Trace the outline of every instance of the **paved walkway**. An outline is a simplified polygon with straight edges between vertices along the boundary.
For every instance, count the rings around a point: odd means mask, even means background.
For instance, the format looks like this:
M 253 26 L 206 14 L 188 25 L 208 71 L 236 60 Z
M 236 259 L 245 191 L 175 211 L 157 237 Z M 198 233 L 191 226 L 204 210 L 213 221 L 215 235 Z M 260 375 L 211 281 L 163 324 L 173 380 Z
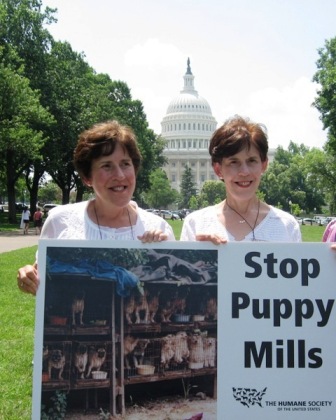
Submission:
M 28 235 L 23 235 L 23 230 L 12 231 L 10 232 L 0 231 L 0 253 L 12 251 L 18 249 L 29 247 L 33 246 L 38 244 L 39 236 L 35 234 L 35 229 L 31 228 Z

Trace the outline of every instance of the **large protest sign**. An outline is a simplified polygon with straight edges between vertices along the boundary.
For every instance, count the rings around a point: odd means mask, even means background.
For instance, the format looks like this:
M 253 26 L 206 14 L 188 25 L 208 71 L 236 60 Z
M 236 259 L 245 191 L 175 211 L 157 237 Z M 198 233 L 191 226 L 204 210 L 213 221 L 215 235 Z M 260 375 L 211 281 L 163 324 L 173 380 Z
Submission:
M 230 419 L 330 419 L 336 416 L 335 388 L 336 341 L 335 334 L 335 285 L 336 254 L 325 244 L 230 243 L 219 247 L 203 243 L 165 243 L 145 245 L 131 241 L 121 245 L 102 241 L 66 241 L 42 240 L 39 247 L 39 269 L 41 283 L 37 297 L 34 372 L 33 419 L 39 419 L 44 397 L 57 389 L 66 390 L 69 396 L 85 390 L 95 389 L 102 393 L 111 388 L 115 389 L 135 383 L 158 381 L 164 377 L 194 378 L 204 375 L 218 387 L 213 393 L 217 407 L 217 418 Z M 115 314 L 125 281 L 132 283 L 135 276 L 140 278 L 147 289 L 157 287 L 167 293 L 173 285 L 180 291 L 187 290 L 187 303 L 181 317 L 164 320 L 157 313 L 154 323 L 142 330 L 142 321 L 129 326 L 126 318 L 120 320 Z M 162 360 L 163 343 L 167 336 L 185 331 L 190 336 L 195 336 L 196 329 L 203 340 L 208 337 L 218 347 L 214 358 L 191 360 L 187 358 L 181 362 Z M 153 367 L 154 371 L 141 377 L 128 366 L 120 355 L 120 336 L 146 337 L 148 359 L 143 365 Z M 84 345 L 91 346 L 106 343 L 102 373 L 92 374 L 91 370 L 79 371 L 74 358 L 78 349 Z M 85 307 L 80 315 L 81 299 L 77 297 L 77 312 L 70 313 L 71 300 L 76 289 L 86 292 Z M 63 361 L 63 368 L 52 367 L 48 378 L 48 361 L 54 351 Z M 118 411 L 118 394 L 106 393 L 112 401 L 112 410 Z M 161 262 L 169 260 L 168 256 L 173 257 L 167 271 Z M 110 266 L 111 261 L 117 261 L 119 267 Z M 161 263 L 150 266 L 152 259 Z M 214 305 L 211 311 L 207 306 L 211 301 Z M 149 357 L 149 349 L 157 355 Z M 116 282 L 109 282 L 111 273 Z M 154 348 L 160 342 L 160 351 Z
M 335 272 L 336 268 L 336 256 L 328 244 L 278 244 L 232 243 L 222 248 L 219 258 L 218 292 L 219 296 L 218 357 L 218 412 L 228 419 L 299 419 L 316 418 L 329 420 L 336 417 L 336 402 L 335 398 L 336 382 L 335 372 L 336 364 L 336 308 L 335 304 L 336 290 Z

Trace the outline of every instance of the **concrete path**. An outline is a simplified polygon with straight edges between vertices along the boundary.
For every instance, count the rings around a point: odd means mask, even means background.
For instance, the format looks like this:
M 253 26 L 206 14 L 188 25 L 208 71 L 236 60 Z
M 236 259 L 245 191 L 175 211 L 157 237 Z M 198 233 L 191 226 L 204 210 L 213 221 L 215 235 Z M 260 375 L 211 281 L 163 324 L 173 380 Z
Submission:
M 12 251 L 18 249 L 29 247 L 33 246 L 38 244 L 39 236 L 35 234 L 35 229 L 31 228 L 28 235 L 24 235 L 22 230 L 13 231 L 9 232 L 5 232 L 0 231 L 0 253 Z

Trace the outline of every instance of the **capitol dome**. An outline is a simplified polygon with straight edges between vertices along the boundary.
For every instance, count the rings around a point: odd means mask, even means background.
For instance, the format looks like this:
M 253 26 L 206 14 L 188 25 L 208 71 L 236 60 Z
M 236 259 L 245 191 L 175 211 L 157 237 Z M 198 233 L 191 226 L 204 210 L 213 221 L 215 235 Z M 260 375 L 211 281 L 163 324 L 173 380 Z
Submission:
M 217 123 L 211 112 L 211 108 L 207 100 L 198 94 L 194 87 L 194 77 L 191 70 L 189 57 L 187 63 L 187 70 L 184 76 L 184 86 L 180 93 L 171 100 L 167 108 L 166 114 L 161 123 L 162 130 L 161 135 L 165 141 L 165 148 L 163 153 L 166 158 L 167 162 L 164 168 L 173 188 L 180 190 L 181 181 L 186 166 L 190 167 L 192 172 L 195 184 L 199 191 L 202 187 L 203 183 L 208 180 L 216 179 L 212 169 L 210 156 L 208 151 L 209 143 L 212 134 L 216 129 Z
M 172 99 L 167 108 L 166 115 L 163 119 L 161 124 L 162 128 L 162 135 L 167 138 L 176 136 L 177 132 L 181 136 L 190 136 L 191 132 L 198 137 L 201 137 L 208 133 L 212 133 L 216 128 L 217 123 L 212 114 L 210 106 L 206 99 L 199 95 L 194 86 L 194 77 L 191 71 L 190 62 L 188 58 L 187 65 L 187 70 L 184 76 L 184 88 L 180 92 L 180 94 Z
M 211 114 L 211 109 L 207 101 L 202 97 L 198 95 L 197 91 L 193 91 L 193 93 L 182 90 L 180 95 L 176 96 L 170 103 L 167 110 L 166 114 L 182 113 L 187 111 L 194 113 L 206 113 Z

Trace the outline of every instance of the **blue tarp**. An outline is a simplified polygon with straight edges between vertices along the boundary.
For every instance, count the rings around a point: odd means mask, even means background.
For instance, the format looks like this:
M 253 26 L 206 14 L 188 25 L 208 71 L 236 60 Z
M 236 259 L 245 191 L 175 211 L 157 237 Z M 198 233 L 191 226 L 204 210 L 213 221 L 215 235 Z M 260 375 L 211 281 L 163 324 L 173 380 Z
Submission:
M 139 285 L 139 279 L 131 272 L 122 267 L 114 265 L 108 262 L 100 260 L 92 261 L 82 260 L 75 266 L 71 264 L 62 262 L 48 257 L 47 260 L 47 270 L 49 274 L 74 274 L 89 275 L 98 279 L 110 280 L 116 282 L 116 290 L 118 295 L 122 297 L 127 297 L 130 293 L 131 289 Z

